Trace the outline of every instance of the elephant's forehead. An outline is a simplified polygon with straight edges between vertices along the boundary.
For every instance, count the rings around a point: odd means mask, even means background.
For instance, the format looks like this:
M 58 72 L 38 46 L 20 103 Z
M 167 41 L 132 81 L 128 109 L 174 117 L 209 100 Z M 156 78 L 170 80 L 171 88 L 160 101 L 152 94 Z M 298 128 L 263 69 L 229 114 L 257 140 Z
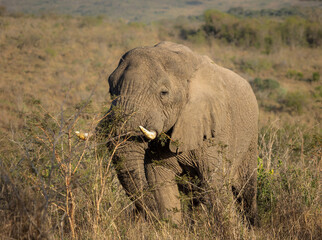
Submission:
M 154 75 L 152 74 L 162 71 L 160 61 L 152 56 L 148 55 L 132 55 L 125 60 L 125 64 L 127 65 L 125 71 L 149 75 Z
M 162 71 L 160 71 L 156 69 L 152 70 L 145 66 L 137 67 L 132 67 L 134 66 L 130 67 L 126 70 L 124 72 L 118 81 L 118 84 L 117 84 L 121 94 L 128 95 L 142 94 L 146 94 L 147 91 L 153 91 L 158 88 L 159 85 L 163 83 L 162 79 L 164 79 Z
M 123 71 L 123 73 L 120 80 L 124 81 L 125 84 L 135 84 L 139 85 L 144 84 L 152 84 L 157 83 L 163 80 L 167 74 L 162 66 L 156 59 L 145 57 L 135 57 L 133 56 L 125 61 L 124 63 L 126 66 Z

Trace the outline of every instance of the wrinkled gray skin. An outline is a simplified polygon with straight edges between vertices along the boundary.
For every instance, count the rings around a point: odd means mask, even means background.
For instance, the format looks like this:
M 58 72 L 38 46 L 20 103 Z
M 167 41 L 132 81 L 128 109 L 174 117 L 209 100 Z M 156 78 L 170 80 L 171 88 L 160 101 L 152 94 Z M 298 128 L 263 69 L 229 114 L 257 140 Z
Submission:
M 114 161 L 120 182 L 130 197 L 135 202 L 137 209 L 148 217 L 168 218 L 177 223 L 181 221 L 181 206 L 179 196 L 179 190 L 188 190 L 176 180 L 176 176 L 188 175 L 192 178 L 197 178 L 201 181 L 194 191 L 197 201 L 211 205 L 214 196 L 202 192 L 205 188 L 222 189 L 224 180 L 231 183 L 230 190 L 240 205 L 250 223 L 254 224 L 256 217 L 256 164 L 257 158 L 258 108 L 256 99 L 248 82 L 233 72 L 217 65 L 209 58 L 195 53 L 185 46 L 169 42 L 161 42 L 155 46 L 136 48 L 128 52 L 122 57 L 118 66 L 109 78 L 110 94 L 116 97 L 109 112 L 107 117 L 100 122 L 99 128 L 103 129 L 111 121 L 114 109 L 122 110 L 129 118 L 118 133 L 134 132 L 141 136 L 131 138 L 121 147 L 117 151 L 114 157 Z M 157 139 L 150 141 L 139 131 L 139 124 L 147 129 L 156 131 L 158 135 Z M 171 139 L 162 144 L 159 137 L 162 132 L 169 135 Z

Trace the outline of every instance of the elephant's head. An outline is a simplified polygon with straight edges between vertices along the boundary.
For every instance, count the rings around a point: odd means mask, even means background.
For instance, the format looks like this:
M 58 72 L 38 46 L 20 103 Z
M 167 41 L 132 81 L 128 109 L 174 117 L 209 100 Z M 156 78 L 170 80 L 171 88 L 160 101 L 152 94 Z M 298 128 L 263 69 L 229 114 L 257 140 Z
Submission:
M 122 128 L 121 132 L 137 131 L 141 130 L 148 139 L 153 139 L 162 133 L 169 133 L 173 144 L 170 144 L 170 149 L 174 152 L 187 150 L 191 150 L 198 147 L 204 139 L 213 136 L 214 114 L 209 108 L 213 108 L 211 98 L 215 97 L 208 87 L 206 82 L 200 81 L 200 72 L 206 73 L 201 69 L 203 64 L 209 64 L 208 59 L 194 53 L 188 48 L 184 46 L 168 42 L 163 42 L 153 47 L 148 47 L 136 48 L 123 55 L 118 66 L 109 78 L 110 94 L 115 98 L 112 104 L 110 111 L 116 110 L 122 112 L 126 119 L 126 123 Z

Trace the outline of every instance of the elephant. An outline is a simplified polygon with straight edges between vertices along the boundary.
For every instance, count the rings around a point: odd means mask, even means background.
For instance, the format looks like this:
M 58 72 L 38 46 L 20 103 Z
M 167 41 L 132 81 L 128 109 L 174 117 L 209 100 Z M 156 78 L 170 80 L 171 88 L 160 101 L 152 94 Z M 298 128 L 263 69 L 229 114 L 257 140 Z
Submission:
M 257 149 L 258 127 L 258 107 L 256 98 L 248 82 L 234 72 L 216 64 L 208 57 L 194 52 L 189 48 L 183 45 L 165 41 L 153 46 L 138 47 L 129 51 L 122 56 L 117 67 L 108 78 L 110 95 L 114 97 L 110 108 L 96 128 L 104 136 L 108 135 L 119 140 L 113 158 L 113 162 L 120 182 L 130 199 L 134 201 L 137 211 L 148 218 L 166 218 L 175 223 L 182 223 L 182 206 L 179 195 L 187 189 L 186 185 L 179 180 L 181 176 L 187 176 L 187 182 L 191 181 L 196 204 L 212 204 L 214 191 L 203 192 L 199 189 L 222 187 L 224 178 L 229 179 L 229 192 L 250 224 L 255 224 L 257 213 L 256 197 L 257 187 Z

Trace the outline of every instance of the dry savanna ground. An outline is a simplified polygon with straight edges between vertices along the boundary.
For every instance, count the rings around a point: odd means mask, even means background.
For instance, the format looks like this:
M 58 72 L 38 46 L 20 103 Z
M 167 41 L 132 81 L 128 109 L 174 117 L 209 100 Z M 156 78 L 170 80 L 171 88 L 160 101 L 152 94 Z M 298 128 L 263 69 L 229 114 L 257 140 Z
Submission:
M 0 239 L 176 239 L 319 239 L 321 235 L 321 107 L 322 89 L 321 85 L 322 53 L 321 45 L 313 46 L 297 44 L 275 46 L 270 49 L 229 43 L 198 31 L 186 35 L 190 27 L 200 28 L 202 21 L 184 18 L 147 24 L 108 20 L 102 17 L 76 17 L 51 15 L 37 16 L 4 14 L 0 19 L 0 195 Z M 210 56 L 216 63 L 233 70 L 249 80 L 257 96 L 260 108 L 260 124 L 258 170 L 258 200 L 259 216 L 261 223 L 259 227 L 248 229 L 233 210 L 233 202 L 219 189 L 210 189 L 215 192 L 219 192 L 218 203 L 210 212 L 203 209 L 196 209 L 191 213 L 184 211 L 185 221 L 180 227 L 165 220 L 148 223 L 133 217 L 133 204 L 126 197 L 118 182 L 111 164 L 111 154 L 98 144 L 78 140 L 74 134 L 75 130 L 91 131 L 110 104 L 107 77 L 116 66 L 121 55 L 126 51 L 138 46 L 156 44 L 164 39 L 188 45 L 195 51 Z M 182 196 L 184 204 L 189 201 L 189 196 Z

